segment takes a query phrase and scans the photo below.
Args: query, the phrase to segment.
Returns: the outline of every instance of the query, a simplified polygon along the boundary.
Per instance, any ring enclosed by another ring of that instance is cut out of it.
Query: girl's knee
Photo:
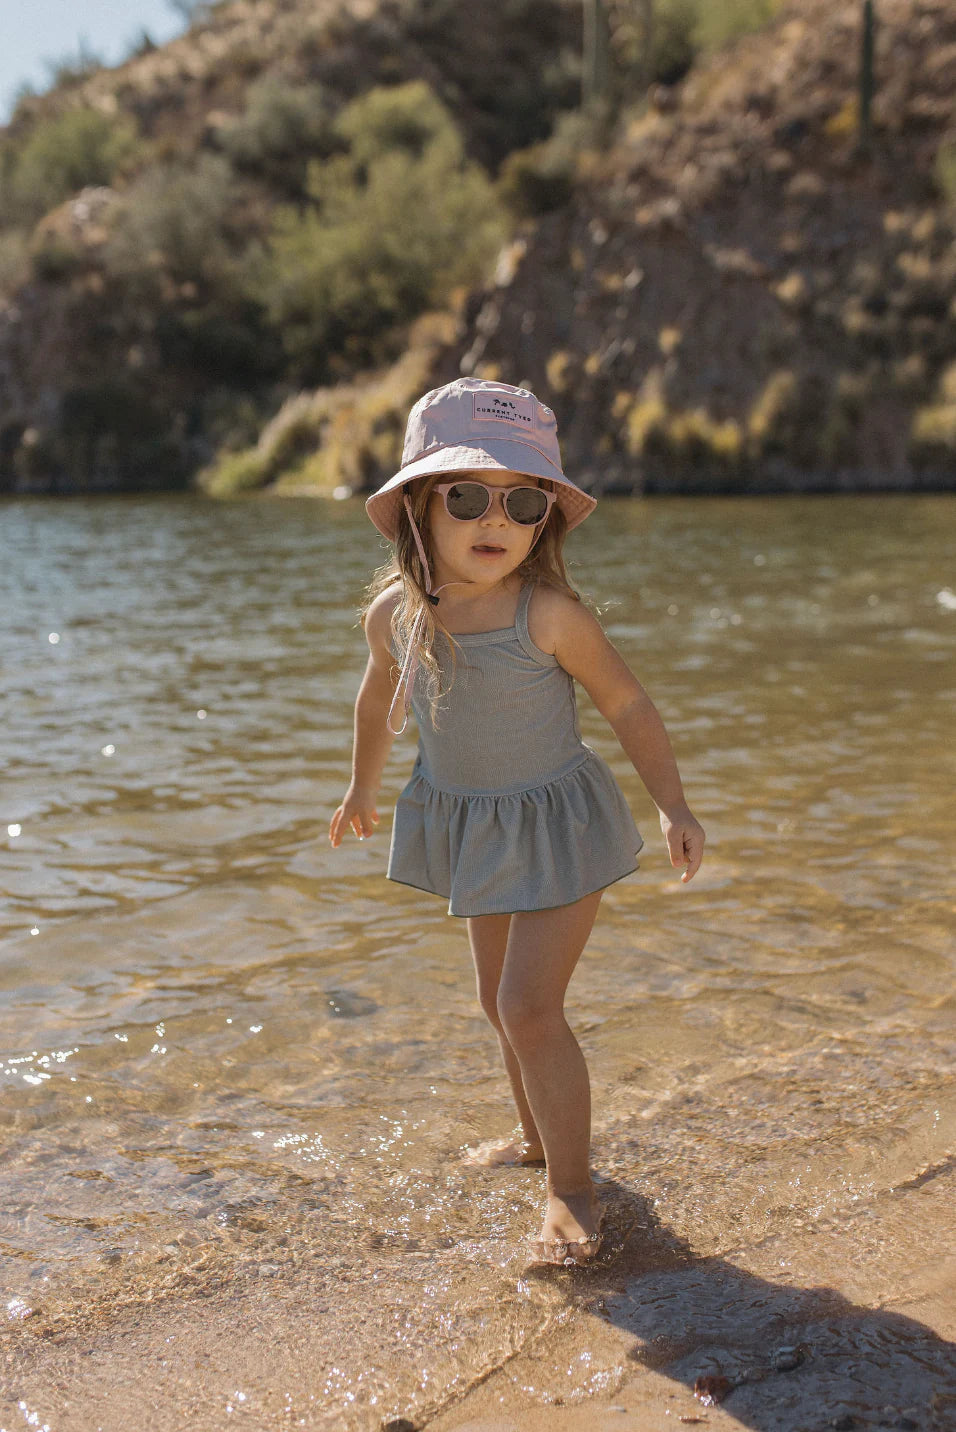
[[[479,984],[478,991],[479,1002],[482,1010],[486,1017],[495,1029],[500,1033],[502,1028],[498,1007],[498,991],[497,984],[493,987],[485,987]]]
[[[498,991],[497,1004],[497,1015],[512,1046],[518,1052],[523,1047],[539,1045],[551,1028],[563,1023],[564,1019],[562,1008],[551,1001],[544,1001],[535,992],[501,986]]]

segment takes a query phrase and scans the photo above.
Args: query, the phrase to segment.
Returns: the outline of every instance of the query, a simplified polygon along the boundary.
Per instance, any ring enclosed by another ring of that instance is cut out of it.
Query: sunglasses
[[[519,525],[536,525],[547,517],[556,498],[555,493],[531,486],[491,487],[479,481],[469,479],[457,482],[436,485],[433,491],[441,495],[449,516],[458,521],[473,521],[485,516],[497,496],[501,494],[504,512],[510,520]]]

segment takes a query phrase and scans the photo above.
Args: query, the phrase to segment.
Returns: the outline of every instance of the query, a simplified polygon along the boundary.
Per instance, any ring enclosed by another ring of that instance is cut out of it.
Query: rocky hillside
[[[460,342],[463,370],[531,384],[562,413],[566,456],[596,484],[671,491],[788,488],[953,486],[956,480],[956,11],[947,0],[884,0],[877,6],[876,89],[870,146],[861,152],[857,139],[859,5],[803,0],[784,9],[773,26],[696,68],[676,90],[655,90],[649,110],[626,123],[612,148],[589,163],[567,208],[543,218],[514,248],[499,284],[474,297]]]
[[[677,4],[658,0],[655,61],[618,69],[612,114],[576,116],[581,45],[579,0],[509,0],[507,7],[438,0],[242,0],[218,5],[182,39],[23,102],[0,141],[0,491],[134,490],[195,480],[211,491],[322,491],[369,486],[395,465],[406,407],[424,388],[465,371],[529,384],[559,412],[566,461],[598,489],[697,491],[953,486],[956,481],[956,15],[949,0],[877,0],[875,95],[869,144],[859,144],[857,86],[861,7],[857,0],[766,0],[771,22],[686,66]],[[634,5],[610,3],[618,54],[635,51]]]

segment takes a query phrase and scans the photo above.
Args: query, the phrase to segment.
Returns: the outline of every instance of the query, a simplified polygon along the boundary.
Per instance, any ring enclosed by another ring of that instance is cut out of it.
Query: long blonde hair
[[[397,535],[392,560],[375,572],[359,612],[363,623],[370,605],[383,592],[400,584],[401,593],[392,615],[391,625],[398,665],[405,660],[416,622],[422,617],[418,647],[418,663],[433,727],[437,727],[441,698],[449,691],[454,674],[456,642],[443,623],[437,606],[427,597],[425,574],[404,503],[399,510]],[[558,503],[554,503],[539,536],[517,571],[523,582],[551,586],[580,602],[580,595],[570,584],[562,557],[568,522]],[[455,475],[447,473],[435,473],[408,485],[412,510],[430,567],[434,570],[434,556],[427,516],[428,501],[437,482]],[[450,647],[453,667],[447,685],[442,685],[442,669],[435,649],[439,631]],[[545,480],[540,484],[546,488],[552,486]]]

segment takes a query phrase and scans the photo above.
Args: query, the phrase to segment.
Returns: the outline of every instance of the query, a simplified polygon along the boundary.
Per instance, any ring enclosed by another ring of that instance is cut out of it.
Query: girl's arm
[[[396,665],[389,644],[391,616],[398,598],[394,590],[388,589],[373,602],[366,615],[365,630],[369,648],[369,658],[355,704],[352,780],[343,800],[331,819],[329,833],[331,845],[337,848],[349,826],[361,840],[372,835],[379,819],[376,803],[380,780],[393,740],[386,722],[397,679]]]
[[[586,607],[558,592],[539,587],[535,597],[534,641],[546,651],[551,650],[559,662],[583,687],[608,722],[658,808],[672,867],[687,866],[680,879],[685,883],[691,879],[701,864],[705,836],[702,828],[688,807],[675,759],[664,724],[650,698]]]

